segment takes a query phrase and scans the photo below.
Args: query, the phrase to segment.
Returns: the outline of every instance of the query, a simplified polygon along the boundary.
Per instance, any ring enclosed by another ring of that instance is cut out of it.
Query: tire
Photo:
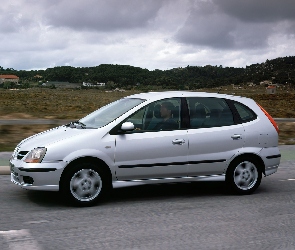
[[[69,168],[69,169],[65,174],[62,184],[62,193],[71,204],[78,206],[91,206],[95,204],[102,199],[108,189],[107,180],[106,176],[102,169],[98,167],[93,163],[79,163]]]
[[[253,193],[259,186],[261,182],[262,174],[262,173],[258,165],[257,161],[250,159],[247,157],[242,157],[233,161],[230,165],[227,171],[226,176],[226,181],[228,185],[234,193],[243,195],[247,195]]]

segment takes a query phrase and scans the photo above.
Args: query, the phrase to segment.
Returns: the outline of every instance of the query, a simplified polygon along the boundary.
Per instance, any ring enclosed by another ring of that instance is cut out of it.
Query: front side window
[[[83,118],[78,121],[84,124],[86,128],[97,128],[102,127],[113,121],[128,111],[141,103],[145,101],[146,100],[141,99],[131,98],[125,98],[118,100],[107,105],[95,111]]]
[[[188,105],[190,118],[190,128],[204,128],[217,127],[233,125],[234,123],[233,115],[229,107],[224,99],[218,98],[196,97],[187,98]]]
[[[158,101],[152,103],[139,110],[128,118],[125,122],[131,122],[135,125],[135,129],[133,132],[159,131],[166,130],[174,130],[180,128],[180,109],[181,103],[180,98],[172,98],[168,99],[165,99]]]

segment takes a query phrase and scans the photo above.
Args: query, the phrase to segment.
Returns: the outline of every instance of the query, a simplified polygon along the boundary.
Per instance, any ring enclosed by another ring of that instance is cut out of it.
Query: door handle
[[[183,139],[176,139],[172,141],[172,144],[175,145],[181,145],[185,143],[185,140]]]
[[[230,137],[235,140],[241,139],[241,135],[239,134],[235,134]]]

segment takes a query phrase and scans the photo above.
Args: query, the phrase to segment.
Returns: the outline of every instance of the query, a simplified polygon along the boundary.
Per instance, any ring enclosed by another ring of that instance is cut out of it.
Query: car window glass
[[[172,130],[179,129],[181,124],[180,119],[180,98],[172,98],[168,99],[165,99],[149,104],[136,112],[132,115],[125,121],[134,123],[135,129],[133,132],[161,131],[164,130]]]
[[[236,102],[234,102],[234,105],[239,115],[243,122],[245,122],[253,120],[256,118],[256,114],[254,112],[244,105],[240,103]]]
[[[193,97],[187,99],[188,104],[190,119],[190,128],[203,128],[216,127],[233,125],[234,123],[233,115],[225,100],[220,98]]]
[[[111,122],[125,113],[136,106],[145,101],[144,99],[128,98],[124,98],[119,100],[118,100],[107,105],[91,113],[85,117],[81,119],[80,120],[81,123],[85,124],[86,127],[97,128],[104,126],[109,123]]]

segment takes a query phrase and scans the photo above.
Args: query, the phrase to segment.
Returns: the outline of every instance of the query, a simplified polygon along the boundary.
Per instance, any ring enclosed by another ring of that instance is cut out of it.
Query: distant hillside
[[[61,82],[79,83],[86,82],[105,82],[107,88],[122,87],[127,87],[131,88],[135,86],[147,87],[151,85],[163,88],[174,88],[178,89],[212,87],[234,84],[243,84],[250,82],[257,84],[262,81],[267,80],[271,81],[276,84],[289,84],[295,86],[295,56],[290,56],[266,61],[265,63],[251,65],[244,68],[240,68],[206,65],[208,66],[188,66],[184,68],[176,68],[169,70],[149,70],[127,65],[102,64],[94,67],[79,67],[63,66],[51,68],[44,70],[34,70],[28,71],[22,70],[18,71],[11,68],[4,69],[0,65],[0,74],[14,74],[20,77],[20,83],[28,87],[28,83],[39,82],[40,86],[44,82],[52,82],[56,81]]]
[[[273,83],[278,84],[292,84],[294,87],[295,81],[295,56],[288,56],[290,57],[276,58],[278,59],[268,60],[264,63],[259,64],[255,64],[246,67],[244,75],[244,79],[247,81],[254,81],[259,82],[265,80],[272,80]]]

